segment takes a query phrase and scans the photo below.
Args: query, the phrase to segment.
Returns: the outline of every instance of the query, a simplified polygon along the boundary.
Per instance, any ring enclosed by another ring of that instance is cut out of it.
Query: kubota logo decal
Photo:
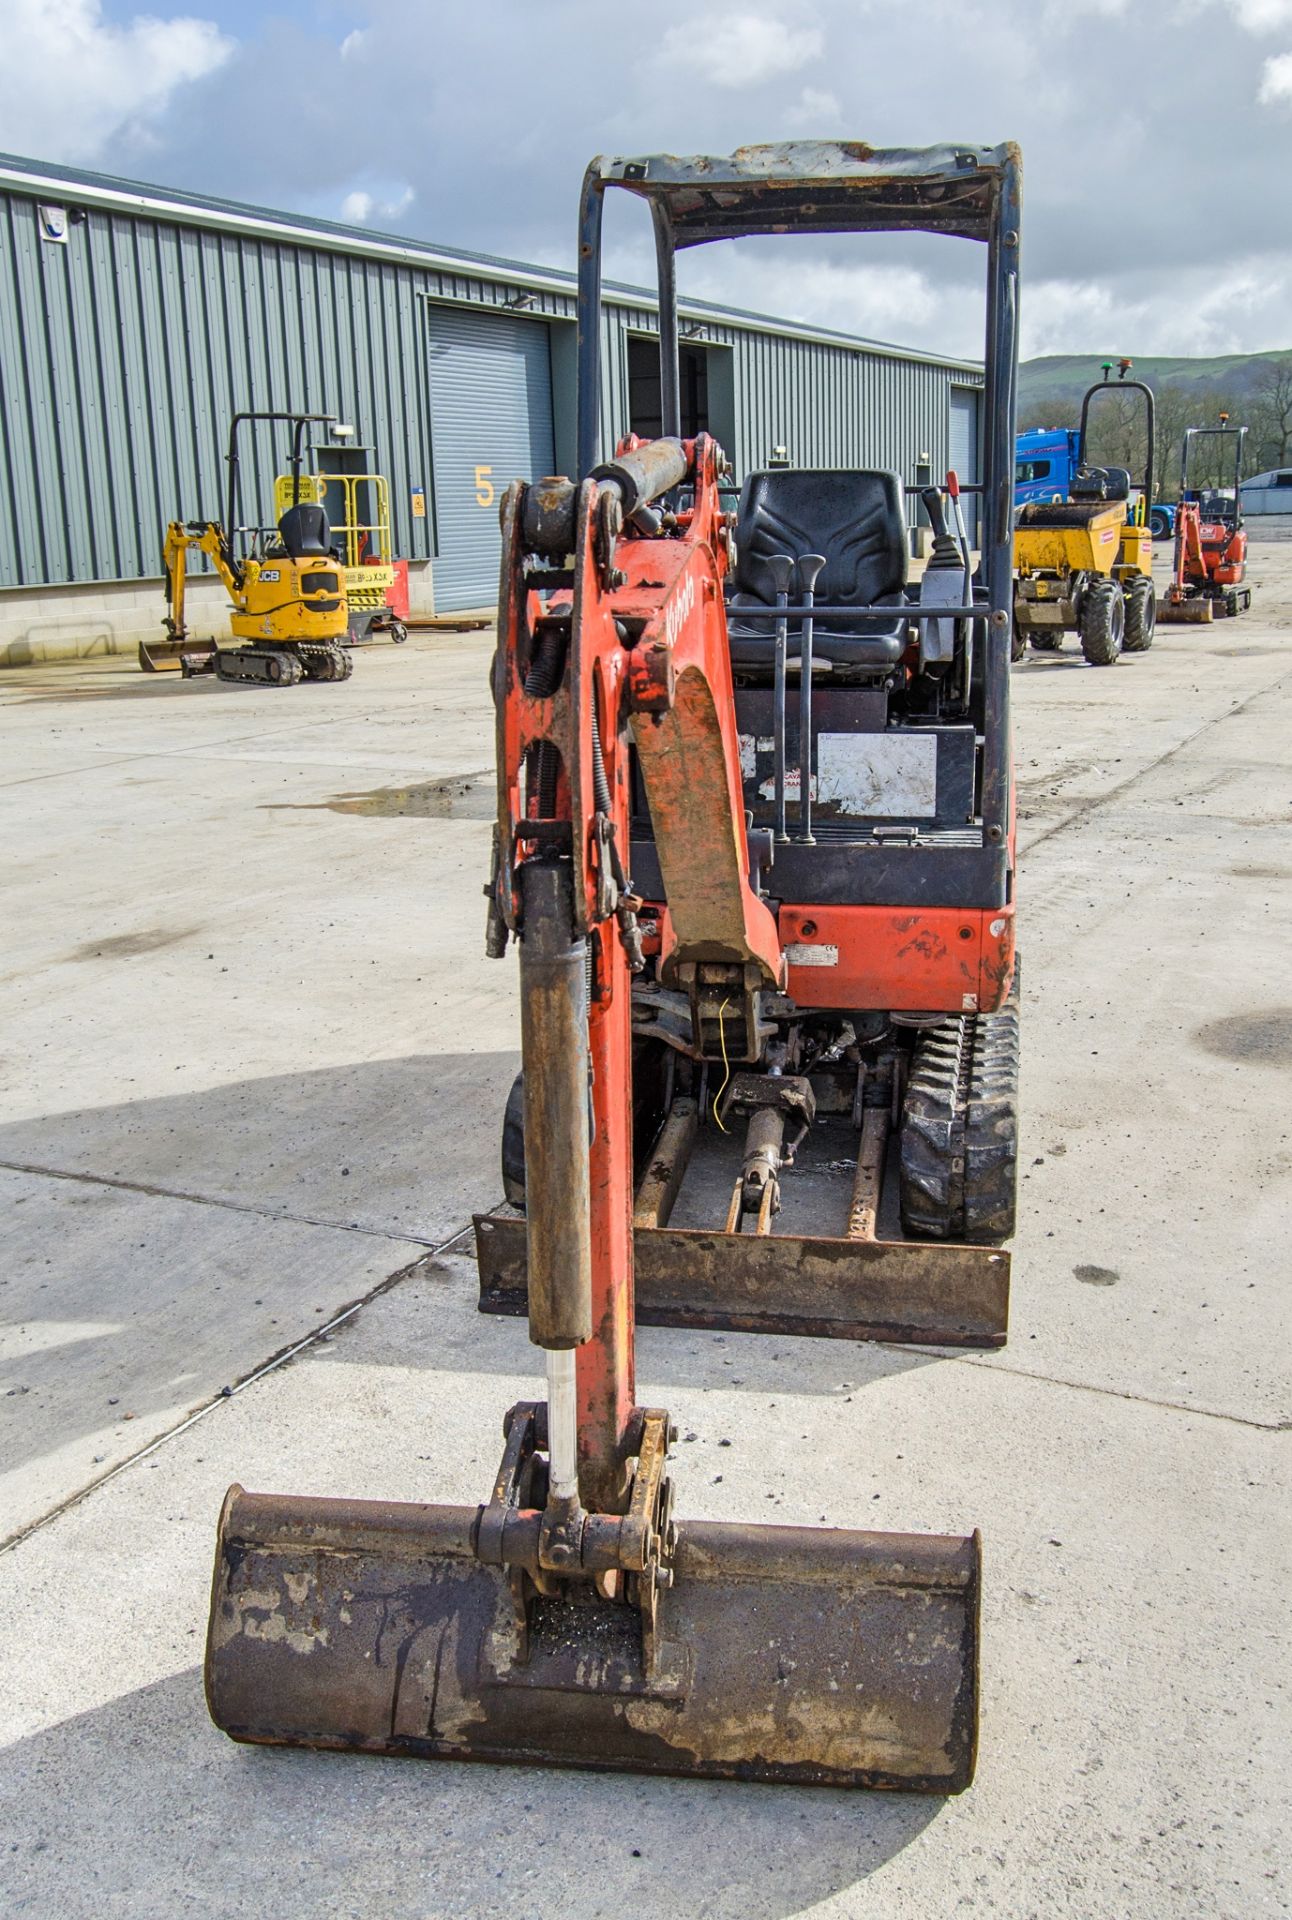
[[[675,644],[685,622],[693,610],[695,599],[695,580],[693,575],[688,575],[680,589],[669,603],[665,611],[665,628],[666,640],[671,647]]]

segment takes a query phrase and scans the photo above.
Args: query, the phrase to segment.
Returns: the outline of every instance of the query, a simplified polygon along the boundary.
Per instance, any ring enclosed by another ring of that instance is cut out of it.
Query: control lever
[[[805,844],[814,844],[811,814],[811,713],[815,591],[816,583],[826,564],[824,555],[806,554],[799,557],[798,568],[803,608],[800,662],[800,839]]]
[[[973,605],[972,568],[972,556],[960,502],[960,487],[956,470],[949,470],[946,479],[947,491],[952,503],[960,548],[963,556],[964,605]],[[970,622],[964,626],[964,664],[963,697],[968,701],[971,682],[973,627]]]
[[[778,617],[775,632],[774,673],[774,789],[775,833],[777,842],[787,842],[789,838],[786,817],[786,698],[788,623],[786,611],[794,561],[791,555],[779,554],[769,557],[767,564],[775,590]]]
[[[920,584],[920,604],[969,604],[964,595],[963,555],[948,527],[942,490],[930,487],[921,491],[921,499],[928,516],[933,535],[933,544]],[[955,656],[955,622],[940,619],[922,622],[919,642],[921,669],[949,666]]]

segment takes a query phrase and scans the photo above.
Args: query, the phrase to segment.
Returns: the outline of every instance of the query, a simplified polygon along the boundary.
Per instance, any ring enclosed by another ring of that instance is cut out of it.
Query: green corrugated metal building
[[[415,607],[441,611],[486,605],[496,592],[496,499],[513,476],[571,469],[574,425],[574,284],[569,274],[17,158],[0,157],[0,661],[58,653],[130,646],[159,620],[160,540],[168,519],[220,516],[227,420],[247,407],[332,412],[352,424],[390,482],[395,550],[408,559]],[[979,367],[698,301],[682,300],[684,429],[713,431],[741,475],[783,446],[794,464],[895,466],[910,483],[921,455],[936,474],[953,461],[975,478]],[[638,288],[607,288],[602,419],[606,440],[659,425],[653,300]],[[262,436],[244,480],[244,499],[268,506],[284,449]]]

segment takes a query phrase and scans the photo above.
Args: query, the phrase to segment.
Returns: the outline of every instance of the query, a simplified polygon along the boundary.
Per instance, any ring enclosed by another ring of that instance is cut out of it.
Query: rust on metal
[[[637,1189],[634,1208],[634,1227],[666,1227],[683,1179],[698,1130],[699,1112],[696,1100],[680,1097],[674,1100]]]
[[[675,1583],[657,1592],[658,1660],[646,1670],[637,1608],[603,1598],[590,1583],[534,1600],[529,1642],[522,1648],[507,1569],[480,1561],[474,1549],[480,1509],[254,1495],[234,1487],[225,1504],[218,1540],[205,1674],[208,1704],[216,1724],[237,1740],[462,1760],[501,1761],[953,1794],[970,1784],[974,1765],[978,1652],[979,1540],[972,1538],[875,1534],[845,1530],[689,1522],[678,1531]]]
[[[592,1332],[592,1252],[589,1225],[588,1055],[584,942],[573,935],[572,891],[568,875],[557,867],[533,863],[522,869],[527,928],[520,943],[522,1044],[526,1069],[524,1081],[529,1260],[535,1279],[529,1306],[531,1340],[546,1348],[571,1348],[588,1341]]]
[[[636,1315],[639,1324],[980,1348],[1002,1347],[1007,1332],[1010,1261],[1009,1250],[977,1245],[727,1233],[716,1230],[638,1228],[635,1237]],[[522,1316],[526,1311],[525,1221],[487,1214],[475,1216],[481,1311]]]
[[[871,1107],[864,1110],[857,1164],[847,1230],[848,1240],[855,1242],[875,1242],[877,1216],[881,1192],[884,1160],[889,1130],[889,1116],[885,1108]]]

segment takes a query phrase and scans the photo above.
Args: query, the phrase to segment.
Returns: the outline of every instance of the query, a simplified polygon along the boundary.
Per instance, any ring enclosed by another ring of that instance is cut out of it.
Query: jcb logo
[[[685,622],[693,610],[695,601],[695,580],[693,575],[688,575],[682,585],[668,605],[665,611],[665,631],[667,642],[671,646],[675,644]]]

